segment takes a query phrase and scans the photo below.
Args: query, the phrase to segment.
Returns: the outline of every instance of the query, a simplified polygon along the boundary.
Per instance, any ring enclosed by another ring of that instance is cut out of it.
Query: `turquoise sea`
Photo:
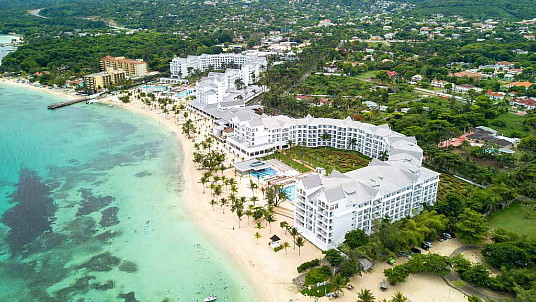
[[[3,57],[7,55],[10,51],[13,51],[17,48],[16,47],[10,46],[1,46],[0,44],[0,61],[1,61]],[[0,33],[0,43],[11,43],[12,39],[17,38],[16,36],[5,35],[1,35]]]
[[[181,195],[180,145],[173,136],[154,121],[119,108],[95,104],[79,104],[51,111],[46,109],[47,104],[59,101],[57,97],[41,92],[0,83],[0,301],[202,301],[205,296],[214,293],[220,296],[219,301],[257,301],[253,289],[225,256],[216,249],[192,223],[184,210]]]

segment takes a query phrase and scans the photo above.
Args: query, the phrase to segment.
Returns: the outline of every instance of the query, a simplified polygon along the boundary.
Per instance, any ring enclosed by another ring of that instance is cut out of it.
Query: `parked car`
[[[444,240],[452,239],[453,238],[451,234],[445,232],[445,233],[442,234]]]
[[[420,249],[416,248],[411,248],[410,251],[411,254],[421,254],[422,252]]]
[[[426,250],[430,250],[428,249],[430,248],[434,245],[430,242],[427,242],[427,241],[423,243],[421,247]]]

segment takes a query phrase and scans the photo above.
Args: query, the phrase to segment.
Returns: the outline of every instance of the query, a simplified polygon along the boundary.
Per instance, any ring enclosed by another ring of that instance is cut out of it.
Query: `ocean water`
[[[58,101],[57,97],[38,91],[0,84],[0,301],[202,301],[205,296],[214,293],[220,296],[219,301],[257,301],[254,291],[239,272],[192,224],[183,207],[181,196],[180,146],[173,136],[154,121],[119,108],[95,104],[89,105],[82,103],[52,111],[46,109],[46,105]]]
[[[11,51],[13,51],[17,48],[16,47],[10,46],[4,46],[0,45],[0,62],[1,64],[1,60]],[[16,36],[4,35],[0,35],[0,43],[9,43],[11,42],[13,38],[17,38]]]

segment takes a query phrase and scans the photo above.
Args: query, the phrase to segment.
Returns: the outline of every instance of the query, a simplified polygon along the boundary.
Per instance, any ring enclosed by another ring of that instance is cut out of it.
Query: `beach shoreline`
[[[62,92],[63,89],[54,88],[52,89],[38,87],[25,83],[23,83],[17,82],[18,78],[1,78],[0,80],[0,84],[4,84],[21,88],[22,89],[28,89],[45,93],[51,94],[68,100],[80,98],[82,96],[76,94],[63,91]]]
[[[246,239],[240,236],[240,239],[232,238],[234,240],[222,240],[222,238],[231,239],[233,236],[232,231],[236,231],[231,227],[220,227],[223,221],[231,219],[219,213],[214,213],[205,198],[211,198],[203,192],[202,185],[197,181],[201,176],[202,172],[198,170],[192,160],[194,149],[192,141],[181,131],[180,126],[165,118],[153,111],[142,108],[132,103],[127,103],[113,102],[113,104],[130,111],[143,115],[156,121],[161,125],[174,134],[180,144],[182,153],[181,169],[182,177],[182,196],[184,204],[184,208],[191,220],[209,239],[212,244],[239,268],[254,289],[256,295],[260,301],[282,301],[281,298],[288,300],[293,298],[300,297],[307,299],[296,290],[287,290],[279,287],[281,280],[276,284],[267,283],[268,279],[265,275],[255,269],[259,259],[250,256],[237,246],[232,245],[238,240]],[[255,242],[250,238],[248,238],[250,242]],[[274,276],[278,273],[274,271]]]

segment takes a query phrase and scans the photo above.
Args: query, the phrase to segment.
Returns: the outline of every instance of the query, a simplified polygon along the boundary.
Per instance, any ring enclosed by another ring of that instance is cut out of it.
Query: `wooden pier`
[[[83,98],[77,99],[65,102],[59,103],[55,103],[47,106],[47,108],[51,110],[56,109],[74,104],[78,103],[83,102],[89,99],[90,98],[85,97]]]

